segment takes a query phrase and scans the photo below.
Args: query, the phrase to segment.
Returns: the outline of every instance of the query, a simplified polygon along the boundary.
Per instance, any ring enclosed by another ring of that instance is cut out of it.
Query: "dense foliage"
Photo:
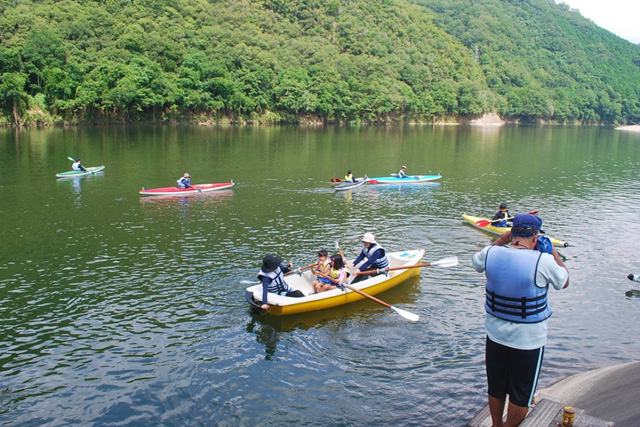
[[[498,112],[502,117],[515,120],[602,123],[639,123],[640,115],[640,48],[599,28],[565,6],[540,0],[75,0],[0,0],[0,122],[20,125],[61,122],[168,121],[251,121],[263,123],[311,121],[346,122],[436,121],[474,117],[486,112]],[[475,46],[479,49],[479,62],[474,61]]]

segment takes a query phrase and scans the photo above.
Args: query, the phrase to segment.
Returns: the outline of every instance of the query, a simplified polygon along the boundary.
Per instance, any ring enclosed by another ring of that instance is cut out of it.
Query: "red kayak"
[[[191,187],[182,189],[175,186],[171,187],[167,187],[150,189],[143,188],[139,192],[139,194],[148,196],[169,195],[191,195],[214,191],[226,189],[234,186],[236,184],[233,181],[226,183],[198,184]]]

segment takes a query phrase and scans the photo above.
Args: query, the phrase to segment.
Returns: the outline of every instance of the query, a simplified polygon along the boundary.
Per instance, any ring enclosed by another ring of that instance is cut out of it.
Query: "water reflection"
[[[156,206],[160,207],[178,205],[187,207],[193,205],[197,205],[224,202],[228,202],[230,198],[234,195],[234,190],[221,190],[219,191],[207,192],[199,194],[194,194],[185,196],[181,195],[151,196],[140,196],[140,203],[144,206]]]

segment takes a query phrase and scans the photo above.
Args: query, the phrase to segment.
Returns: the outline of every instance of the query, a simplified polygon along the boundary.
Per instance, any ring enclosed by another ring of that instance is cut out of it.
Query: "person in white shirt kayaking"
[[[403,178],[408,178],[408,177],[405,172],[406,171],[406,167],[407,166],[403,165],[397,174],[398,178],[405,179]]]
[[[87,168],[86,168],[81,164],[81,160],[80,158],[76,158],[74,163],[72,165],[72,170],[77,171],[81,171],[88,172]]]

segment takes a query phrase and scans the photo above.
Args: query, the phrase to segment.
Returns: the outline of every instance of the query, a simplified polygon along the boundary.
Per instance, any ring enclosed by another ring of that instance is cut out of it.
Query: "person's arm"
[[[356,265],[363,260],[365,256],[365,255],[363,250],[358,257],[353,261],[352,266],[354,266]]]
[[[268,304],[268,289],[269,283],[270,281],[268,277],[262,276],[261,275],[261,279],[263,288],[262,304],[261,308],[266,311],[269,307]]]
[[[568,270],[565,265],[563,261],[559,255],[555,247],[553,247],[552,250],[552,255],[554,259],[554,260],[558,266],[564,268],[564,269],[567,273],[566,281],[563,286],[563,289],[568,287],[569,285],[569,279]]]
[[[499,238],[495,240],[492,244],[492,246],[504,246],[511,242],[512,238],[511,232],[510,230],[501,234]]]
[[[479,273],[480,273],[484,272],[485,268],[486,256],[487,252],[490,247],[491,246],[488,246],[477,252],[473,255],[472,260],[473,266],[475,270]]]

